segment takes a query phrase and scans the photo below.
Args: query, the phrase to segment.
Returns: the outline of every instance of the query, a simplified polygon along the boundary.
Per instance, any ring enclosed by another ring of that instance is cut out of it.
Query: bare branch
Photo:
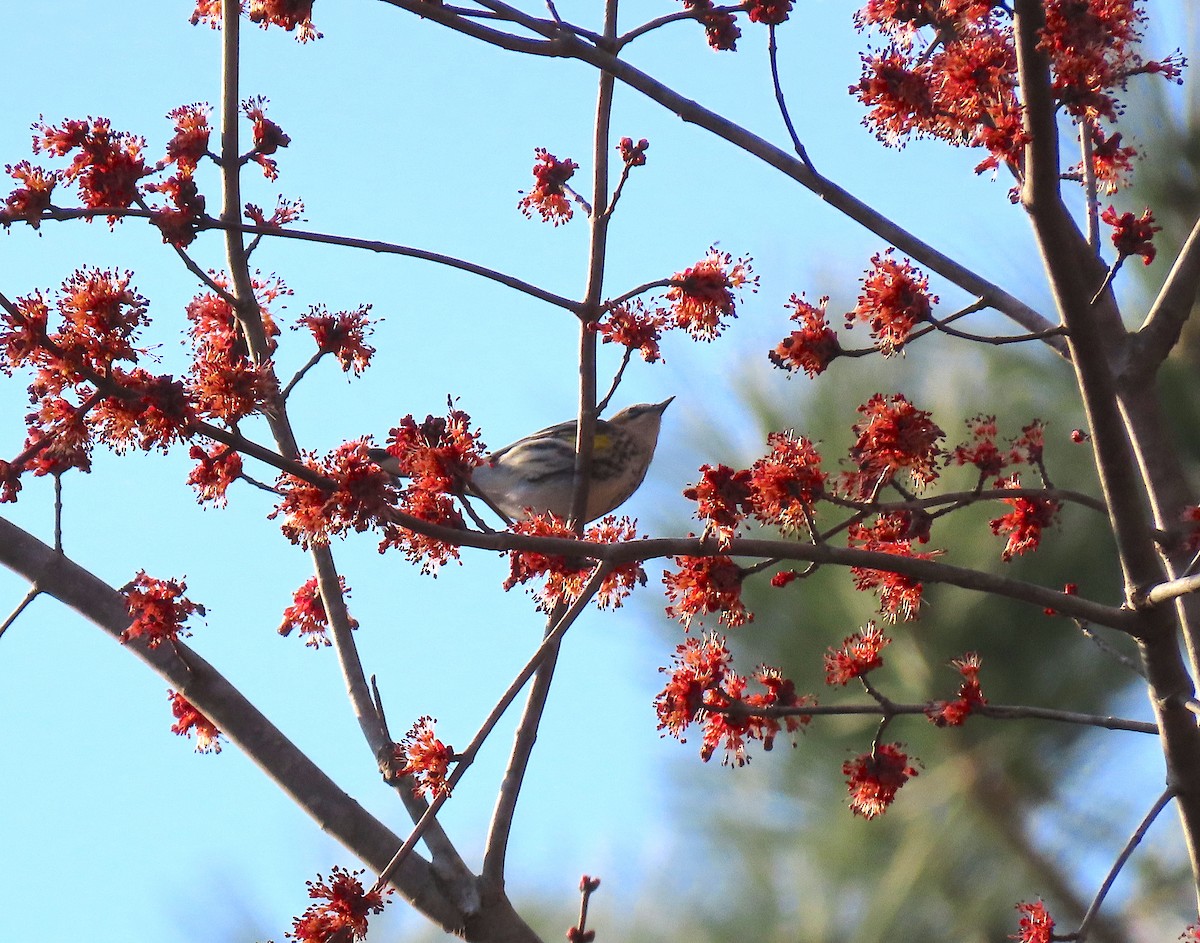
[[[1200,288],[1200,219],[1197,219],[1188,237],[1147,316],[1136,335],[1134,370],[1138,376],[1145,378],[1158,367],[1178,342],[1182,328],[1194,308]]]

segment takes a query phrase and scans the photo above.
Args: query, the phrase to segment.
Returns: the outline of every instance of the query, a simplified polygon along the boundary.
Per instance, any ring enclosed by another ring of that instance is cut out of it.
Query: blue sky
[[[86,932],[92,943],[145,939],[163,943],[272,935],[278,940],[304,904],[304,880],[351,862],[233,748],[209,758],[170,734],[165,685],[95,629],[49,599],[40,599],[0,642],[0,746],[5,770],[0,832],[6,876],[0,895],[0,937],[56,941]],[[515,209],[537,146],[580,162],[587,180],[596,76],[584,66],[493,52],[377,2],[316,5],[324,40],[302,47],[280,32],[244,28],[242,96],[266,95],[270,114],[292,138],[275,183],[247,174],[245,199],[269,206],[278,192],[306,202],[305,228],[419,246],[511,272],[553,291],[578,298],[585,278],[587,235],[582,219],[557,229],[526,220]],[[753,256],[764,281],[725,341],[708,347],[670,338],[664,366],[632,365],[615,405],[678,396],[664,423],[664,453],[626,511],[664,534],[687,529],[687,459],[728,460],[759,443],[727,393],[786,329],[783,305],[791,291],[848,295],[879,240],[635,94],[619,88],[613,133],[650,139],[649,163],[628,184],[613,226],[607,294],[673,273],[701,258],[710,244]],[[159,577],[187,577],[190,596],[210,609],[191,641],[359,801],[403,832],[402,809],[377,776],[345,699],[335,658],[274,634],[282,611],[311,570],[307,557],[281,538],[264,494],[242,488],[226,510],[200,510],[184,481],[190,464],[184,456],[99,454],[93,474],[66,479],[65,547],[73,558],[116,586],[142,568]],[[374,304],[377,357],[367,376],[349,383],[325,363],[299,387],[291,405],[303,446],[318,451],[369,432],[381,440],[400,416],[442,411],[447,393],[457,395],[494,447],[573,413],[576,327],[571,316],[457,271],[364,252],[268,240],[252,261],[292,287],[283,323],[322,303],[332,310]],[[509,886],[570,901],[580,873],[612,874],[610,901],[634,892],[632,875],[664,867],[671,811],[662,771],[686,749],[658,739],[651,704],[670,647],[655,627],[656,575],[623,613],[588,615],[570,635],[517,819]],[[442,737],[461,746],[535,646],[543,625],[527,595],[500,593],[505,561],[479,553],[426,579],[361,534],[333,548],[350,585],[363,661],[379,678],[394,734],[423,713],[437,716]],[[9,91],[0,110],[0,164],[29,157],[30,122],[100,114],[145,137],[155,158],[170,135],[169,109],[219,97],[219,33],[186,24],[190,3],[140,0],[104,8],[77,0],[43,0],[34,16],[0,8],[6,53],[0,72]],[[901,152],[881,152],[844,91],[858,76],[857,41],[842,2],[806,0],[804,14],[780,32],[792,112],[816,166],[921,235],[1021,294],[1039,263],[1004,184],[971,176],[975,156],[920,144]],[[82,264],[130,268],[156,319],[150,333],[167,372],[183,369],[183,309],[197,285],[151,229],[49,223],[39,235],[19,226],[0,238],[0,287],[9,297],[55,286]],[[740,54],[712,54],[694,24],[682,23],[630,49],[634,63],[783,146],[786,140],[771,97],[763,33],[747,23]],[[468,855],[476,854],[511,738],[511,722],[496,734],[442,816]],[[53,523],[48,483],[31,481],[7,516],[47,540]],[[20,448],[24,389],[0,381],[0,455]],[[310,356],[302,335],[285,332],[278,360],[284,377]],[[206,235],[193,251],[203,267],[221,267],[220,238]],[[16,605],[26,587],[0,572],[0,611]],[[627,4],[629,23],[675,6],[641,0]],[[775,375],[763,381],[769,395],[797,395]],[[728,771],[696,765],[695,776],[721,781]],[[200,177],[215,210],[215,176]]]

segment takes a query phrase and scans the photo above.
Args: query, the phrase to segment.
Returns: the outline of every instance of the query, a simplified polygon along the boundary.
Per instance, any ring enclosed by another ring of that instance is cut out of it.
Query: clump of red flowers
[[[57,126],[42,122],[33,125],[35,133],[33,148],[35,154],[44,151],[53,156],[74,155],[70,164],[61,174],[63,180],[76,184],[84,205],[90,208],[108,208],[121,209],[130,207],[139,196],[138,182],[152,171],[146,166],[143,155],[146,140],[129,132],[113,130],[109,118],[90,118],[84,119],[67,119]],[[112,214],[108,218],[110,225],[115,223],[118,217]]]
[[[678,620],[688,629],[694,617],[717,613],[719,621],[731,627],[736,627],[753,620],[753,615],[746,608],[741,598],[744,573],[729,556],[719,555],[710,557],[675,557],[675,563],[679,568],[678,572],[665,571],[662,579],[671,603],[666,609],[667,616]]]
[[[319,874],[316,881],[307,882],[309,898],[315,901],[298,917],[294,918],[292,930],[287,933],[297,943],[348,943],[349,939],[363,940],[368,932],[368,915],[381,913],[391,889],[366,891],[358,877],[363,871],[351,872],[334,866],[327,882]]]
[[[173,642],[180,637],[186,637],[191,634],[185,624],[193,614],[205,616],[205,608],[184,596],[187,587],[184,581],[156,579],[139,570],[134,579],[122,589],[132,622],[120,635],[123,643],[135,638],[143,638],[148,647],[153,648],[164,642]]]
[[[1009,934],[1009,939],[1016,940],[1020,943],[1051,943],[1054,937],[1055,922],[1046,909],[1043,902],[1039,900],[1035,902],[1022,902],[1017,904],[1016,908],[1021,915],[1019,922],[1019,932],[1015,934]]]
[[[941,451],[939,444],[945,434],[932,420],[928,411],[918,409],[901,394],[890,395],[876,394],[857,410],[865,417],[852,428],[857,440],[850,450],[850,457],[857,467],[856,472],[842,476],[848,491],[859,497],[873,497],[882,486],[891,483],[900,473],[907,473],[912,485],[919,490],[938,478],[936,467]]]
[[[446,790],[446,783],[450,765],[456,758],[453,748],[445,744],[436,737],[434,728],[436,720],[428,716],[423,716],[414,723],[401,742],[394,746],[393,757],[399,775],[413,777],[413,795],[431,797]]]
[[[543,585],[537,592],[538,608],[549,613],[559,602],[569,603],[578,598],[595,565],[587,561],[529,551],[510,551],[510,573],[502,587],[507,590],[536,578],[545,577]],[[616,566],[603,580],[595,596],[599,608],[619,608],[635,586],[646,584],[646,574],[638,560]],[[637,539],[636,523],[627,517],[619,519],[609,515],[592,524],[583,535],[585,540],[606,543],[616,543]],[[575,539],[577,534],[552,512],[516,521],[510,529],[517,534]]]
[[[726,325],[722,319],[735,317],[737,300],[735,293],[747,287],[753,292],[757,291],[758,277],[753,275],[750,258],[739,258],[735,261],[730,253],[721,251],[711,246],[708,255],[694,265],[671,276],[671,287],[665,295],[671,306],[669,313],[676,326],[684,330],[697,340],[711,341],[720,335]]]
[[[1132,255],[1141,255],[1145,266],[1151,264],[1156,256],[1156,249],[1152,242],[1153,234],[1162,230],[1161,226],[1156,225],[1153,214],[1148,208],[1137,218],[1131,211],[1120,214],[1110,205],[1101,213],[1101,220],[1113,228],[1111,239],[1118,252],[1118,262]]]
[[[573,216],[572,200],[578,198],[567,182],[578,168],[578,164],[570,159],[560,160],[544,148],[535,148],[536,160],[533,169],[535,184],[534,189],[522,197],[517,206],[527,218],[532,218],[533,212],[537,212],[544,222],[551,222],[556,226],[569,221]]]
[[[845,638],[840,649],[830,648],[824,659],[826,683],[830,685],[845,685],[855,677],[860,677],[877,668],[882,666],[883,662],[879,652],[892,641],[872,620],[862,629]]]
[[[676,648],[671,667],[659,669],[668,676],[667,684],[655,701],[660,729],[683,742],[686,731],[695,722],[703,728],[702,759],[707,762],[721,746],[725,752],[724,762],[743,766],[750,760],[745,751],[748,740],[762,741],[764,750],[770,750],[778,733],[785,730],[793,734],[811,721],[811,715],[789,714],[782,717],[761,716],[764,708],[804,707],[813,703],[809,697],[797,695],[793,684],[778,669],[763,665],[756,669],[753,679],[766,690],[760,693],[745,694],[748,680],[733,670],[731,656],[722,637],[713,635],[702,638],[690,638]]]
[[[282,622],[278,630],[279,635],[286,636],[296,629],[305,640],[305,645],[315,649],[332,644],[327,634],[329,622],[327,613],[319,591],[317,577],[309,578],[302,586],[295,591],[292,604],[285,609]],[[350,593],[346,586],[344,577],[338,577],[343,597],[348,597]],[[348,617],[349,625],[353,629],[358,627],[358,622],[352,617]]]
[[[593,327],[604,342],[621,344],[629,351],[639,351],[647,364],[662,360],[659,346],[666,323],[663,309],[647,310],[643,303],[635,299],[624,302],[609,309]]]
[[[1062,502],[1047,498],[1014,497],[1002,499],[1014,510],[989,522],[992,532],[997,535],[1008,534],[1008,539],[1002,554],[1003,561],[1009,561],[1015,556],[1036,550],[1039,546],[1043,530],[1056,524]],[[997,480],[997,487],[1009,489],[1020,488],[1020,476],[1016,474]]]
[[[14,178],[20,185],[5,198],[4,205],[0,210],[0,224],[6,227],[16,220],[23,219],[35,229],[39,229],[41,216],[50,206],[50,196],[59,179],[59,173],[35,166],[26,160],[14,165],[5,165],[5,172]]]
[[[929,292],[928,278],[907,260],[897,261],[892,257],[892,249],[876,255],[871,260],[872,267],[863,279],[862,290],[855,309],[846,315],[846,326],[851,328],[857,320],[867,324],[878,348],[886,356],[890,356],[902,349],[910,333],[918,324],[928,321],[938,298]]]
[[[967,653],[962,658],[953,660],[951,664],[963,678],[956,699],[949,701],[937,701],[926,710],[926,715],[936,725],[941,727],[962,725],[966,719],[977,707],[987,704],[987,699],[982,693],[979,678],[981,662],[978,653]]]
[[[815,305],[808,303],[802,295],[792,294],[788,304],[795,309],[789,318],[799,323],[802,329],[793,331],[768,353],[769,359],[775,366],[788,371],[803,370],[809,377],[814,377],[825,371],[831,362],[843,352],[836,334],[830,327],[826,315],[828,296],[821,297]]]
[[[196,753],[220,753],[222,748],[220,741],[221,733],[218,728],[201,713],[180,693],[168,690],[168,696],[171,702],[173,716],[177,719],[170,729],[179,736],[190,736],[194,734],[196,738]]]
[[[847,777],[847,784],[850,795],[850,807],[853,813],[871,819],[884,813],[894,800],[897,792],[908,780],[918,775],[917,769],[909,763],[909,757],[898,743],[879,744],[872,753],[863,754],[843,764],[843,772]]]
[[[366,339],[373,331],[373,322],[369,316],[372,305],[366,304],[353,311],[341,311],[331,315],[323,305],[313,307],[310,312],[300,318],[297,327],[304,326],[312,333],[320,354],[332,353],[337,359],[343,371],[361,375],[369,365],[375,349],[366,343]]]
[[[928,536],[922,529],[913,533],[910,515],[902,514],[881,514],[873,525],[854,523],[848,529],[849,545],[860,549],[914,559],[931,559],[938,552],[917,552],[912,549],[913,541],[923,542]],[[919,611],[922,595],[922,583],[914,577],[888,570],[859,567],[851,567],[856,586],[859,591],[873,590],[877,592],[880,602],[880,609],[891,621],[915,619]]]

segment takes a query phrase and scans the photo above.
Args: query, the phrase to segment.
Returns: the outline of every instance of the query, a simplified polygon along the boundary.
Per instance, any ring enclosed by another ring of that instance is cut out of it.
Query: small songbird
[[[577,420],[570,420],[545,428],[485,456],[483,463],[473,469],[467,487],[511,519],[519,519],[528,512],[539,514],[550,512],[566,520],[569,514],[574,474]],[[596,420],[585,522],[593,521],[616,509],[638,489],[645,477],[656,448],[663,413],[674,397],[655,404],[638,404],[623,409],[608,420]],[[381,468],[394,474],[399,471],[395,458],[382,449],[371,449],[368,454]]]

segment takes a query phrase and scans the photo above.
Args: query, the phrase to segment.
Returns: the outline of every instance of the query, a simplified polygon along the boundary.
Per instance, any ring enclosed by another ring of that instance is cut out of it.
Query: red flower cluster
[[[349,943],[350,939],[363,940],[368,928],[368,915],[381,913],[386,903],[385,898],[391,889],[365,891],[358,877],[363,871],[350,872],[334,866],[327,883],[319,874],[316,882],[307,882],[309,899],[326,902],[311,904],[302,915],[293,919],[293,929],[287,934],[297,943]]]
[[[400,743],[394,746],[393,758],[398,767],[399,775],[413,777],[413,794],[417,796],[425,795],[431,797],[446,790],[446,781],[450,763],[456,760],[454,749],[436,738],[434,730],[436,720],[428,716],[423,716],[416,721]]]
[[[944,432],[931,421],[931,413],[916,408],[900,393],[889,396],[876,394],[857,410],[866,418],[852,427],[857,439],[850,451],[850,457],[857,467],[857,472],[841,476],[847,492],[862,498],[873,498],[881,487],[893,481],[898,473],[906,470],[914,487],[920,489],[938,478],[936,463],[941,451],[937,443],[944,438]]]
[[[244,210],[246,218],[258,226],[270,229],[279,229],[301,218],[305,207],[302,200],[290,200],[280,196],[277,200],[277,205],[268,219],[261,207],[251,203],[245,204]]]
[[[971,441],[956,446],[950,453],[947,459],[947,464],[965,465],[970,464],[979,469],[981,482],[984,478],[996,475],[1008,464],[1009,459],[996,444],[998,433],[995,415],[979,415],[965,422],[971,434]]]
[[[879,652],[892,640],[871,620],[864,628],[845,638],[841,650],[830,648],[824,659],[827,685],[845,685],[854,678],[862,676],[884,664]]]
[[[750,258],[739,258],[735,262],[731,254],[717,250],[714,245],[706,257],[687,269],[672,276],[671,287],[665,296],[671,304],[670,314],[676,326],[688,332],[694,339],[708,341],[715,339],[727,325],[721,319],[736,317],[736,301],[734,293],[749,285],[751,292],[756,292],[759,279],[753,275]]]
[[[252,121],[254,145],[251,158],[262,167],[265,178],[273,180],[278,176],[277,162],[269,157],[280,148],[289,146],[291,138],[274,122],[265,116],[267,101],[266,97],[258,96],[241,103],[242,112]],[[311,0],[304,5],[311,6]],[[252,12],[251,19],[255,19]]]
[[[16,220],[23,219],[35,229],[39,229],[41,216],[50,206],[50,196],[59,179],[59,173],[35,166],[26,160],[15,165],[5,165],[5,171],[21,185],[5,198],[4,206],[0,210],[0,225],[7,227]]]
[[[1152,243],[1153,234],[1163,228],[1155,224],[1153,213],[1147,208],[1140,217],[1135,217],[1131,211],[1119,215],[1111,205],[1101,213],[1101,220],[1114,228],[1111,239],[1118,252],[1118,259],[1122,260],[1131,255],[1142,255],[1144,266],[1152,263],[1156,254],[1156,249]]]
[[[1055,525],[1062,503],[1052,499],[1016,497],[1003,499],[1006,504],[1012,506],[1014,510],[988,522],[994,535],[1008,534],[1008,540],[1001,557],[1007,562],[1016,556],[1038,549],[1043,529]],[[1004,488],[1020,488],[1020,476],[1015,474],[997,481],[997,486]]]
[[[174,120],[175,136],[166,144],[166,159],[168,163],[174,163],[180,172],[189,174],[195,171],[201,158],[207,155],[211,131],[208,120],[211,109],[207,104],[197,103],[189,105],[180,106],[166,115]]]
[[[282,622],[278,630],[279,635],[287,636],[294,630],[298,630],[300,635],[305,638],[305,645],[315,649],[332,644],[327,634],[328,616],[319,591],[317,577],[309,578],[294,594],[293,603],[284,610]],[[338,577],[343,597],[349,597],[350,591],[346,586],[344,577]],[[351,616],[349,622],[351,629],[358,628],[359,623]]]
[[[951,664],[963,678],[956,699],[951,701],[938,701],[926,709],[926,714],[935,725],[941,727],[962,725],[975,708],[988,702],[982,692],[978,677],[981,663],[978,653],[968,653],[960,659],[953,660]]]
[[[876,28],[889,39],[881,52],[864,55],[861,80],[850,89],[869,109],[864,121],[883,142],[897,146],[910,136],[933,136],[952,144],[984,147],[990,154],[977,166],[977,173],[1004,165],[1020,176],[1026,138],[1022,127],[1011,13],[1004,5],[980,0],[941,0],[931,3],[914,3],[907,0],[871,0],[856,16],[860,29]],[[1182,63],[1173,58],[1145,62],[1135,53],[1143,17],[1138,0],[1049,0],[1040,44],[1051,60],[1054,99],[1078,120],[1093,124],[1099,119],[1115,120],[1120,110],[1114,94],[1133,74],[1152,73],[1177,81]],[[1094,168],[1102,184],[1115,187],[1134,151],[1120,148],[1117,139],[1097,135],[1099,157]],[[922,41],[922,29],[929,29],[929,42]]]
[[[188,736],[194,733],[196,737],[196,753],[220,753],[222,748],[220,741],[221,731],[193,706],[182,694],[169,690],[168,695],[176,721],[170,729],[179,736]]]
[[[212,501],[215,505],[224,506],[227,502],[226,493],[230,485],[242,475],[242,462],[240,454],[234,450],[220,445],[214,446],[208,451],[196,444],[189,449],[189,457],[200,462],[188,476],[187,483],[197,490],[199,502]]]
[[[790,714],[782,718],[766,717],[754,713],[764,708],[808,706],[811,702],[808,696],[797,696],[793,683],[782,676],[778,669],[763,665],[756,669],[753,679],[765,688],[765,692],[745,695],[747,679],[732,670],[732,659],[723,638],[713,635],[702,639],[690,638],[676,648],[671,667],[659,669],[668,676],[667,684],[655,701],[659,729],[686,743],[683,735],[693,722],[703,726],[702,758],[706,763],[720,746],[725,750],[724,762],[743,766],[750,760],[745,751],[747,740],[760,740],[765,750],[770,750],[778,733],[783,730],[793,733],[810,723],[811,716]]]
[[[314,306],[308,314],[301,317],[297,326],[305,326],[312,334],[320,352],[334,354],[341,365],[343,371],[361,375],[369,365],[375,349],[365,342],[365,338],[373,332],[373,322],[368,316],[372,306],[366,303],[354,311],[342,311],[331,315],[324,306]]]
[[[249,0],[247,12],[249,20],[265,29],[272,25],[279,26],[289,32],[297,32],[297,41],[302,43],[321,38],[322,34],[316,30],[311,21],[313,0]]]
[[[471,418],[465,411],[450,408],[445,418],[428,415],[423,422],[417,423],[411,414],[405,416],[396,427],[389,431],[387,451],[397,462],[399,476],[411,478],[413,488],[441,494],[458,494],[473,468],[482,463],[479,432],[471,429]]]
[[[35,124],[34,153],[44,152],[59,157],[74,153],[71,163],[61,174],[62,179],[76,184],[85,206],[92,208],[128,208],[138,197],[138,181],[152,171],[146,166],[142,153],[145,147],[145,140],[128,132],[113,131],[108,118],[84,119],[67,119],[58,126],[41,123]],[[116,223],[117,215],[107,217],[110,225]]]
[[[545,582],[537,592],[538,608],[548,613],[559,602],[569,603],[578,597],[594,566],[590,561],[516,550],[509,553],[510,574],[502,586],[506,590],[545,575]],[[633,561],[616,567],[602,582],[596,596],[598,608],[619,608],[636,585],[645,585],[647,577],[639,561]],[[627,517],[618,519],[610,514],[591,525],[584,533],[584,539],[596,542],[615,543],[637,539],[636,523]],[[563,520],[551,513],[517,521],[511,528],[512,532],[529,536],[541,536],[575,539],[576,535]]]
[[[906,514],[882,514],[871,527],[856,522],[849,529],[849,543],[853,547],[857,544],[860,549],[918,559],[931,559],[940,551],[915,553],[912,549],[913,540],[923,541],[928,538],[925,530],[920,527],[914,532],[912,519]],[[879,597],[881,611],[893,622],[900,619],[911,621],[917,617],[922,595],[922,584],[915,578],[891,571],[856,567],[851,568],[857,590],[875,590]]]
[[[772,25],[779,25],[787,20],[792,9],[793,0],[749,0],[747,14],[749,21]]]
[[[647,364],[657,362],[662,359],[659,347],[663,330],[671,325],[666,322],[664,309],[647,310],[641,302],[635,299],[620,304],[608,310],[593,327],[605,343],[617,343],[631,351],[638,350]]]
[[[281,474],[275,486],[282,499],[269,517],[273,519],[282,515],[284,519],[281,529],[288,539],[306,549],[311,545],[327,544],[331,535],[340,535],[352,530],[360,533],[377,523],[379,516],[390,506],[393,494],[388,475],[368,458],[364,440],[353,440],[341,444],[320,461],[309,455],[302,462],[314,473],[335,483],[333,489],[286,473]]]
[[[850,807],[853,813],[871,819],[884,813],[894,800],[897,792],[909,779],[918,775],[916,768],[909,764],[909,758],[898,743],[881,744],[871,753],[863,754],[843,764],[843,772],[847,777],[847,783],[850,794]]]
[[[617,148],[624,163],[629,167],[644,166],[646,162],[645,153],[649,146],[648,140],[643,138],[635,144],[630,137],[622,137],[619,142]]]
[[[707,41],[711,48],[717,51],[736,51],[736,41],[741,35],[741,30],[736,24],[736,17],[733,13],[715,8],[712,0],[683,0],[684,4],[704,26]]]
[[[544,222],[552,222],[555,226],[569,221],[573,215],[573,207],[568,195],[574,198],[574,193],[566,184],[580,165],[569,159],[561,161],[544,148],[535,148],[536,161],[533,168],[535,187],[518,202],[518,207],[527,218],[531,218],[534,210],[538,212]]]
[[[1022,902],[1017,904],[1016,908],[1021,915],[1019,923],[1019,933],[1009,935],[1009,939],[1013,939],[1023,943],[1050,943],[1055,938],[1053,933],[1055,922],[1046,909],[1041,900],[1034,902]]]
[[[139,571],[133,580],[122,589],[132,621],[120,636],[123,644],[134,638],[143,638],[150,649],[164,642],[173,642],[180,637],[187,637],[191,634],[185,624],[192,614],[205,615],[205,608],[187,599],[183,594],[187,587],[184,581],[161,580],[147,576],[146,571]]]
[[[673,601],[666,609],[667,615],[680,621],[688,629],[694,617],[718,613],[718,620],[731,627],[736,627],[753,620],[753,614],[746,609],[741,598],[743,571],[727,556],[720,555],[711,557],[675,557],[675,564],[681,569],[676,573],[667,570],[663,576],[667,597]]]
[[[809,528],[815,503],[822,494],[827,475],[820,470],[821,457],[809,440],[789,433],[777,432],[769,435],[770,453],[747,470],[736,471],[724,465],[701,466],[701,481],[684,490],[683,496],[698,503],[697,516],[707,521],[706,531],[716,535],[721,546],[726,549],[732,541],[740,524],[749,513],[763,523],[776,526],[787,533]]]
[[[801,369],[810,377],[815,377],[824,371],[834,359],[842,354],[842,348],[826,317],[827,296],[820,298],[815,306],[806,302],[802,294],[798,296],[793,293],[788,302],[795,310],[789,318],[801,324],[802,328],[793,332],[767,354],[774,366],[790,371]]]
[[[891,356],[902,349],[909,334],[916,325],[929,320],[933,305],[938,302],[938,297],[929,293],[928,279],[906,259],[898,262],[891,257],[893,250],[889,249],[881,255],[877,253],[871,260],[872,267],[863,279],[862,290],[855,309],[846,315],[846,327],[851,328],[857,320],[869,325],[871,335],[880,351],[886,356]]]

